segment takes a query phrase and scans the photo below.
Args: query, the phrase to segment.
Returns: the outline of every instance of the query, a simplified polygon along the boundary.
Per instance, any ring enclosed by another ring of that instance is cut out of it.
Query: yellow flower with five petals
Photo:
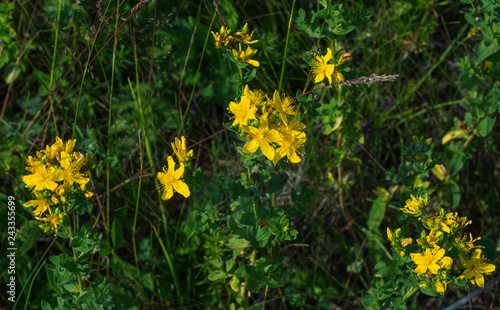
[[[438,247],[433,249],[427,248],[424,254],[418,253],[411,253],[410,256],[413,261],[417,266],[413,271],[419,275],[425,274],[428,270],[433,274],[437,274],[438,270],[442,267],[437,263],[445,255],[445,250]]]
[[[26,186],[30,188],[34,187],[34,191],[41,191],[45,189],[54,190],[58,185],[55,181],[55,168],[51,166],[47,166],[39,160],[33,159],[33,157],[29,156],[28,160],[29,166],[25,169],[31,172],[31,174],[23,176],[22,179]]]
[[[257,112],[257,108],[251,104],[249,97],[243,96],[240,101],[240,103],[230,102],[229,106],[227,109],[234,115],[233,126],[235,126],[238,124],[242,125],[246,125],[247,120],[256,119],[255,113]]]
[[[164,165],[163,172],[159,172],[157,175],[157,179],[159,180],[160,184],[160,190],[164,190],[162,194],[161,199],[166,200],[170,199],[173,195],[174,191],[182,195],[186,198],[190,196],[190,192],[189,188],[185,182],[181,179],[184,174],[185,169],[183,164],[181,163],[179,168],[175,171],[175,163],[172,157],[170,155],[167,160],[168,164],[168,170]]]
[[[42,194],[39,192],[35,192],[35,194],[38,199],[28,201],[22,205],[25,207],[34,207],[33,213],[35,216],[39,216],[45,212],[49,207],[49,199],[47,198],[43,198]]]
[[[332,51],[328,47],[326,56],[316,56],[316,58],[313,62],[312,68],[313,74],[315,78],[314,83],[318,83],[324,80],[325,76],[328,79],[330,84],[332,83],[332,76],[334,72],[335,68],[335,64],[328,64],[328,62],[332,57]]]
[[[62,169],[59,169],[55,172],[57,181],[64,181],[64,187],[71,187],[74,183],[78,183],[83,190],[86,184],[91,180],[79,171],[86,162],[85,157],[80,157],[75,160],[72,156],[64,151],[60,152],[60,164]],[[78,154],[77,152],[73,154]]]
[[[495,270],[495,265],[487,263],[485,259],[481,258],[482,251],[480,249],[476,249],[472,254],[469,260],[465,259],[462,254],[459,256],[461,265],[466,268],[463,273],[460,277],[460,279],[469,279],[473,284],[477,284],[480,287],[484,287],[484,278],[483,274],[489,274]]]
[[[250,141],[245,144],[243,148],[243,152],[250,154],[256,152],[260,148],[262,152],[269,160],[273,160],[275,156],[275,150],[271,144],[272,143],[277,143],[282,141],[282,138],[278,131],[274,129],[269,129],[268,113],[261,115],[259,128],[248,126],[242,126],[244,131],[248,133]]]

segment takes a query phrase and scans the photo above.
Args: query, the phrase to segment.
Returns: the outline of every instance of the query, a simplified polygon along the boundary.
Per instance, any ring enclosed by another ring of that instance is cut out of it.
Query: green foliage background
[[[45,266],[33,277],[29,277],[49,247],[49,255],[65,252],[64,240],[43,235],[31,213],[21,205],[30,198],[22,180],[26,157],[60,137],[64,139],[77,138],[81,149],[96,156],[92,185],[95,196],[88,214],[81,214],[81,222],[89,221],[103,237],[90,263],[92,279],[107,278],[118,309],[162,309],[180,307],[206,309],[238,307],[228,279],[218,270],[231,269],[237,261],[228,259],[239,244],[222,244],[210,217],[209,205],[227,206],[230,198],[193,192],[188,200],[176,196],[165,203],[159,199],[154,178],[172,152],[170,144],[176,136],[185,135],[191,145],[220,131],[228,121],[226,107],[238,94],[233,82],[235,73],[214,47],[211,31],[217,32],[221,25],[213,4],[207,1],[164,1],[143,3],[135,14],[130,13],[138,3],[126,0],[113,15],[120,1],[65,1],[50,0],[5,2],[0,3],[0,95],[2,108],[0,150],[0,198],[4,206],[10,194],[17,199],[17,293],[25,286],[16,308],[41,309],[42,299],[54,306],[61,293]],[[390,274],[385,228],[398,226],[398,209],[403,198],[399,193],[381,199],[379,186],[391,191],[384,170],[401,163],[402,149],[415,136],[432,137],[438,151],[443,153],[444,168],[421,183],[432,192],[433,206],[455,210],[473,220],[472,235],[481,237],[488,259],[498,266],[500,211],[499,109],[500,105],[500,7],[495,1],[343,1],[343,8],[362,14],[363,20],[343,21],[350,33],[336,32],[335,42],[353,54],[345,79],[378,74],[400,74],[396,82],[343,87],[349,107],[341,133],[345,142],[339,149],[338,132],[331,130],[338,112],[335,86],[314,99],[319,115],[306,116],[307,141],[302,162],[287,169],[291,177],[277,195],[277,205],[293,202],[299,206],[289,224],[298,231],[297,238],[271,250],[264,246],[258,251],[279,259],[281,288],[260,287],[252,293],[250,305],[256,308],[341,309],[363,308],[361,293],[369,288],[374,276]],[[261,64],[251,86],[272,93],[279,86],[292,1],[238,1],[220,0],[220,11],[229,28],[237,30],[247,21],[258,41],[256,58]],[[223,188],[231,188],[244,170],[237,147],[241,142],[227,131],[196,146],[193,172],[202,167],[206,190],[214,193]],[[281,91],[291,95],[314,88],[306,59],[312,49],[324,52],[330,41],[292,24]],[[450,287],[443,297],[429,297],[417,292],[408,303],[408,308],[443,307],[467,295],[467,290]],[[500,304],[498,285],[474,299],[474,306],[485,308]],[[319,11],[325,1],[296,1],[293,19],[304,12],[310,22],[312,10]],[[8,261],[3,254],[0,258],[2,285]],[[2,286],[0,307],[11,308]],[[136,230],[132,231],[136,201],[140,201]],[[0,227],[7,227],[6,208],[1,208]],[[132,238],[137,242],[139,265],[135,266]],[[343,217],[341,195],[352,221]],[[1,253],[5,253],[7,235],[2,232]],[[256,178],[267,179],[262,170]],[[321,116],[322,125],[313,121]]]

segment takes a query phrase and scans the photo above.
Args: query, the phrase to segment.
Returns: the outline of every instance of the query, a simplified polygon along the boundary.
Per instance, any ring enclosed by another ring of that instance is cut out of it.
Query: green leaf
[[[84,304],[88,303],[93,300],[93,296],[92,296],[91,292],[87,291],[87,292],[77,298],[75,301],[76,304]]]
[[[500,43],[499,45],[496,39],[491,42],[491,44],[487,46],[485,40],[482,41],[476,48],[475,55],[476,53],[476,62],[481,62],[485,60],[490,56],[494,54],[499,51],[500,51]]]
[[[235,262],[235,258],[234,257],[226,261],[226,272],[230,272],[234,266]]]
[[[256,75],[256,69],[252,69],[252,70],[248,72],[244,75],[243,80],[246,83],[248,83],[252,81]]]
[[[67,283],[63,285],[64,289],[65,289],[69,292],[73,293],[77,293],[79,292],[79,288],[77,283],[75,279],[73,282]]]
[[[64,269],[65,270],[57,270],[57,268],[54,272],[54,282],[58,285],[63,285],[73,280],[73,274],[70,272]]]
[[[440,296],[442,295],[438,293],[434,287],[429,288],[425,287],[420,287],[420,289],[425,295],[432,296]]]
[[[457,174],[462,168],[464,164],[465,160],[465,155],[462,151],[458,151],[453,154],[453,155],[450,162],[449,173],[450,176],[453,176]]]
[[[16,66],[14,65],[16,64],[11,64],[7,66],[4,72],[5,79],[5,83],[8,84],[9,84],[13,82],[17,79],[21,72],[21,68]]]
[[[340,26],[333,29],[332,33],[336,34],[337,35],[345,35],[349,33],[355,29],[354,25],[340,25]]]
[[[246,248],[252,245],[250,243],[248,240],[241,238],[230,238],[228,243],[226,243],[227,246],[233,250],[238,250],[238,251]]]
[[[42,300],[41,304],[42,310],[52,310],[52,308],[49,303],[44,300]]]
[[[478,128],[478,133],[483,137],[487,136],[492,130],[495,124],[496,118],[488,116],[486,116],[478,125],[477,130]]]
[[[58,307],[59,310],[69,310],[70,308],[67,300],[64,299],[60,297],[57,297]]]
[[[454,208],[458,207],[461,197],[460,189],[457,183],[451,180],[446,183],[448,192],[448,195],[450,202],[451,207]]]
[[[261,270],[259,270],[256,266],[252,265],[240,265],[240,267],[234,273],[240,277],[249,278],[251,278],[257,281],[262,281],[264,277],[264,275]]]
[[[247,226],[253,226],[257,224],[257,219],[256,214],[252,211],[248,212],[243,213],[240,217],[239,216],[236,220],[239,224]]]
[[[374,270],[374,275],[378,277],[382,277],[382,278],[387,276],[391,270],[384,261],[380,261],[375,265]]]
[[[275,193],[280,192],[283,188],[285,184],[286,180],[286,178],[284,175],[272,174],[270,183],[270,187],[268,188],[266,192],[269,193]]]
[[[99,248],[99,254],[103,256],[106,256],[112,253],[112,251],[110,243],[108,240],[103,240],[101,241],[100,241],[98,246]]]
[[[371,307],[376,305],[378,303],[378,299],[376,297],[369,295],[364,292],[363,293],[361,300],[362,303],[365,308]]]
[[[208,279],[211,281],[215,281],[221,279],[225,277],[225,273],[223,271],[217,270],[212,272],[208,275]]]
[[[267,243],[271,235],[271,234],[267,228],[266,226],[259,228],[256,236],[257,246],[262,247],[266,246]]]
[[[368,216],[367,222],[367,226],[370,231],[374,232],[379,230],[379,227],[385,215],[387,201],[386,197],[382,196],[376,199],[372,204],[369,215]]]

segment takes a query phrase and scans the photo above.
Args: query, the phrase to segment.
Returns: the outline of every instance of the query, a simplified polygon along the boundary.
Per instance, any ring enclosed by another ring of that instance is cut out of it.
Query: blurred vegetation
[[[327,38],[315,37],[313,31],[298,30],[296,19],[302,10],[308,20],[329,1],[219,1],[220,17],[213,3],[206,1],[27,1],[0,2],[0,69],[1,79],[0,200],[6,206],[8,195],[17,198],[17,308],[42,309],[41,300],[47,300],[55,308],[61,292],[42,263],[48,255],[66,252],[63,239],[45,235],[23,203],[31,199],[21,179],[27,156],[54,142],[56,136],[66,139],[76,138],[84,151],[95,156],[92,178],[93,206],[79,221],[89,221],[102,239],[90,262],[92,279],[106,277],[117,309],[160,309],[175,308],[220,309],[239,307],[229,279],[214,277],[213,272],[233,256],[233,250],[210,231],[218,223],[200,219],[214,198],[194,192],[188,200],[177,196],[164,203],[156,190],[156,175],[172,152],[174,137],[186,136],[189,146],[226,128],[228,103],[240,95],[234,69],[215,47],[211,31],[218,32],[222,22],[235,31],[247,23],[254,32],[259,70],[251,86],[271,94],[279,87],[281,72],[285,68],[280,90],[292,96],[315,88],[308,63],[314,50],[324,55],[329,45],[351,53],[352,59],[343,72],[345,80],[376,74],[400,74],[396,82],[326,88],[309,101],[311,112],[305,118],[307,139],[303,161],[286,169],[290,177],[277,200],[277,206],[293,202],[300,207],[289,224],[299,232],[296,239],[271,249],[263,246],[259,251],[279,259],[282,282],[277,288],[258,287],[249,298],[250,307],[276,309],[363,309],[361,297],[380,270],[373,268],[380,262],[390,263],[385,227],[397,227],[400,204],[407,198],[386,179],[385,170],[402,163],[402,149],[415,137],[432,137],[436,152],[443,152],[443,163],[421,185],[432,194],[431,208],[453,210],[472,220],[471,233],[480,237],[490,262],[497,265],[500,248],[500,147],[500,81],[500,6],[494,1],[343,1],[341,7],[359,17],[347,33],[338,32]],[[236,147],[241,142],[227,130],[195,146],[194,171],[202,167],[205,179],[220,184],[222,177],[237,178],[246,172]],[[450,286],[443,296],[412,295],[407,305],[410,309],[430,308],[441,309],[467,295],[468,290]],[[472,299],[473,308],[486,308],[500,305],[498,285]],[[7,258],[0,257],[1,277],[7,281]],[[6,207],[0,209],[0,227],[7,227]],[[0,303],[2,310],[13,306],[2,293]],[[343,116],[343,127],[332,130],[339,115]],[[7,236],[2,233],[1,253],[5,253]],[[172,281],[177,276],[182,295]],[[136,226],[133,213],[139,200]],[[287,35],[292,9],[293,13],[288,43]],[[134,254],[132,239],[137,243],[137,258]]]

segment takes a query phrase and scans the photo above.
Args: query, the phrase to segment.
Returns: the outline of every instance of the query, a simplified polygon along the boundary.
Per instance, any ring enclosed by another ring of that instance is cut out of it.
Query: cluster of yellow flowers
[[[312,60],[312,64],[311,66],[313,74],[315,78],[314,82],[319,83],[323,81],[326,77],[331,85],[332,83],[332,76],[336,83],[342,81],[343,77],[342,73],[335,67],[347,61],[352,59],[351,54],[346,52],[342,52],[338,58],[335,64],[328,64],[332,58],[332,51],[328,47],[326,56],[322,56],[318,54],[315,55],[315,59]]]
[[[249,32],[248,27],[248,23],[246,23],[242,29],[242,30],[232,34],[230,29],[227,28],[223,25],[218,33],[211,32],[214,36],[216,48],[225,48],[229,51],[231,51],[235,60],[239,62],[245,63],[245,62],[255,67],[257,67],[261,64],[257,61],[250,58],[256,54],[257,50],[253,49],[248,45],[253,44],[259,41],[257,40],[252,40],[252,38],[254,31]],[[242,50],[242,43],[247,45],[247,47],[245,51]],[[238,50],[235,49],[237,42],[238,44]]]
[[[286,156],[288,161],[295,163],[302,161],[298,155],[303,153],[300,150],[306,141],[305,125],[295,118],[301,114],[298,111],[298,107],[294,105],[294,100],[285,94],[281,95],[276,90],[271,100],[262,90],[250,90],[246,84],[243,94],[239,102],[230,102],[228,109],[233,115],[232,117],[233,121],[232,126],[240,125],[239,130],[241,135],[249,140],[243,147],[243,152],[250,154],[256,152],[259,148],[267,158],[277,164],[279,160]]]
[[[409,251],[411,260],[416,266],[413,272],[417,274],[421,287],[435,287],[437,292],[442,293],[447,289],[447,283],[453,282],[454,272],[458,269],[452,270],[454,262],[453,257],[458,255],[460,264],[456,267],[464,270],[458,279],[468,281],[481,287],[484,287],[484,275],[488,275],[495,270],[495,266],[482,257],[481,247],[473,243],[481,238],[473,239],[472,234],[468,234],[471,238],[467,241],[467,235],[463,233],[463,229],[472,222],[465,217],[459,217],[457,213],[447,212],[443,209],[438,212],[427,212],[426,208],[429,203],[429,197],[416,197],[412,194],[410,199],[406,200],[406,205],[400,210],[418,218],[423,229],[415,245],[412,238],[404,238],[400,227],[393,232],[387,227],[387,234],[395,253],[404,258]],[[406,250],[411,247],[411,251]]]
[[[179,168],[175,169],[176,165],[172,156],[167,157],[168,169],[165,165],[162,170],[164,171],[157,174],[157,178],[160,184],[159,187],[163,191],[161,199],[166,200],[170,199],[173,195],[174,191],[182,195],[186,198],[190,196],[190,192],[189,188],[183,179],[185,175],[185,167],[194,157],[193,150],[187,151],[185,136],[182,136],[180,141],[176,136],[174,143],[171,143],[174,152],[179,162]]]
[[[32,191],[37,198],[24,203],[24,207],[30,207],[34,208],[33,213],[36,219],[44,222],[39,226],[47,233],[54,231],[57,236],[58,230],[58,225],[62,223],[71,207],[70,201],[77,194],[83,194],[88,198],[94,194],[85,187],[90,180],[88,171],[84,171],[90,158],[78,152],[73,152],[73,149],[76,144],[76,139],[70,140],[65,143],[57,136],[55,144],[47,145],[45,150],[38,151],[35,157],[29,156],[27,160],[28,165],[25,169],[31,173],[23,176],[22,180]]]

